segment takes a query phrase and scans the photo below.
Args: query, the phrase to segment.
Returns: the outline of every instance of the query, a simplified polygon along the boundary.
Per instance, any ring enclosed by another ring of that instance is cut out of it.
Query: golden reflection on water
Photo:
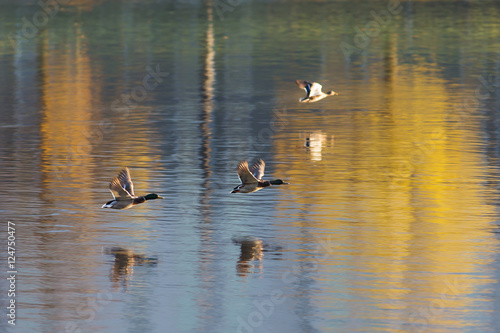
[[[49,51],[51,45],[49,39],[45,38],[43,44],[42,59],[43,80],[41,96],[43,108],[43,113],[41,126],[43,159],[46,163],[43,166],[48,177],[58,175],[56,167],[61,166],[72,169],[71,173],[77,178],[82,177],[84,181],[90,181],[84,177],[89,174],[88,170],[91,165],[91,143],[88,135],[91,131],[92,107],[92,96],[93,84],[91,80],[90,64],[84,47],[80,38],[76,38],[74,48],[67,47],[59,52]]]
[[[32,265],[48,277],[41,281],[42,285],[60,284],[54,281],[71,273],[79,277],[79,284],[67,283],[56,291],[41,291],[44,304],[58,303],[62,310],[57,312],[62,320],[74,319],[80,321],[88,315],[77,312],[82,308],[82,300],[78,297],[70,297],[66,295],[99,295],[103,286],[87,276],[94,276],[97,263],[93,261],[99,250],[103,234],[108,233],[124,236],[131,247],[141,240],[151,239],[148,217],[140,213],[131,217],[112,215],[100,210],[96,197],[104,203],[112,198],[106,185],[121,167],[133,165],[131,171],[136,191],[139,195],[149,193],[152,175],[146,168],[137,167],[143,165],[155,165],[158,159],[157,151],[150,145],[135,144],[131,146],[122,144],[121,138],[128,135],[111,126],[99,130],[99,124],[103,119],[110,123],[121,123],[130,121],[116,114],[106,119],[98,111],[103,107],[99,97],[102,82],[93,81],[93,69],[79,25],[74,26],[71,44],[52,40],[45,35],[41,44],[41,76],[40,91],[42,110],[40,129],[41,171],[43,175],[42,196],[45,203],[44,210],[54,209],[59,213],[47,218],[41,218],[42,225],[39,249],[49,247],[57,260],[53,262],[37,261]],[[128,261],[127,256],[114,253],[117,257],[110,276],[113,288],[118,289],[120,285],[125,289],[138,260],[143,262],[142,258],[132,253]],[[148,142],[153,135],[142,127],[134,131],[133,136],[137,142]],[[111,226],[111,230],[102,229],[100,225],[116,220],[127,222],[125,227]],[[106,140],[111,142],[112,151],[107,151],[102,148]],[[143,116],[149,112],[149,108],[142,106],[140,111]],[[95,158],[96,154],[106,156],[105,163]],[[75,261],[82,253],[86,254],[82,260]],[[70,258],[63,266],[60,262],[65,258]],[[132,120],[140,125],[141,118]],[[65,301],[57,300],[60,296]]]
[[[303,216],[308,223],[295,222],[295,227],[308,226],[312,239],[301,235],[292,240],[302,243],[314,242],[321,256],[318,276],[335,276],[344,273],[373,277],[369,279],[355,279],[346,286],[348,293],[363,293],[367,298],[377,302],[379,309],[396,309],[400,312],[381,311],[372,313],[373,319],[394,319],[422,324],[438,324],[460,327],[467,323],[441,309],[455,309],[465,312],[473,306],[469,293],[479,293],[492,278],[479,278],[483,268],[492,263],[493,256],[484,256],[484,252],[476,253],[478,246],[489,248],[492,255],[498,248],[498,242],[491,230],[490,222],[497,212],[487,199],[488,194],[496,191],[483,182],[490,177],[482,156],[477,152],[479,123],[453,124],[447,121],[453,120],[453,96],[435,66],[397,64],[394,59],[391,80],[376,78],[377,66],[373,66],[368,89],[351,89],[343,98],[357,99],[359,94],[377,110],[346,110],[335,106],[347,104],[341,101],[322,105],[325,111],[303,117],[287,117],[288,126],[275,136],[275,151],[290,154],[287,161],[276,165],[276,174],[284,175],[294,186],[278,195],[289,199],[280,201],[280,217],[289,214],[290,207],[302,207],[310,213]],[[302,127],[319,134],[327,131],[335,136],[335,146],[327,148],[320,139],[318,153],[309,155],[301,149],[290,149],[290,142],[303,141]],[[318,281],[333,294],[317,298],[320,307],[328,307],[331,302],[344,302],[334,294],[339,285],[330,285],[325,281]],[[346,116],[352,122],[347,129],[344,125]],[[318,154],[324,149],[330,149],[331,154]],[[358,302],[349,303],[353,312]]]

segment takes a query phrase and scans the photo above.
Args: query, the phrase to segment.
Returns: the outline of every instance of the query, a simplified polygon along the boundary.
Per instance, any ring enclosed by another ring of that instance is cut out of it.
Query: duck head
[[[290,184],[288,183],[287,183],[280,179],[278,179],[270,181],[270,184],[273,185],[281,185]]]
[[[150,194],[149,194],[145,196],[144,195],[144,199],[149,200],[160,199],[164,199],[164,198],[154,193]]]

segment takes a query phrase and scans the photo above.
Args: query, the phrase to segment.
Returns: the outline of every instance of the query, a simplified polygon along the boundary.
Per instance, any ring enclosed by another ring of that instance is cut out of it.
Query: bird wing
[[[118,176],[121,186],[132,196],[136,195],[134,193],[133,182],[132,182],[129,170],[127,167],[126,167],[121,170],[121,171]]]
[[[264,174],[265,166],[265,162],[261,159],[258,160],[258,161],[254,163],[250,170],[253,175],[257,180],[261,180],[263,178]]]
[[[313,83],[303,80],[296,80],[296,83],[299,87],[300,88],[305,90],[307,94],[306,97],[307,98],[309,98],[311,91],[311,87],[313,84]]]
[[[239,163],[237,167],[237,173],[239,177],[242,184],[246,184],[257,183],[258,181],[255,176],[251,173],[248,167],[248,162],[245,160]]]
[[[130,181],[130,176],[128,168],[123,168],[119,175],[113,178],[109,184],[109,188],[113,196],[116,200],[125,199],[129,199],[133,197],[133,184],[131,180]]]
[[[315,96],[322,95],[322,85],[316,82],[313,82],[310,88],[310,93],[309,95],[310,97]]]

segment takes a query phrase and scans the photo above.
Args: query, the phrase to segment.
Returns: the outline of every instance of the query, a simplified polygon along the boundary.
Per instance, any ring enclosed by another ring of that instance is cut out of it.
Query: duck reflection
[[[115,289],[118,289],[121,285],[125,290],[132,275],[134,266],[143,266],[156,267],[158,260],[156,257],[147,257],[141,254],[134,253],[133,251],[120,247],[113,247],[105,249],[106,254],[114,256],[114,264],[111,271],[110,279]]]
[[[241,252],[239,258],[236,265],[237,275],[241,276],[245,276],[249,273],[262,272],[263,269],[262,262],[264,255],[264,246],[262,241],[256,238],[250,237],[243,237],[239,238],[232,238],[233,243],[240,246]]]
[[[329,136],[321,131],[316,131],[311,133],[307,133],[303,136],[305,136],[304,146],[311,155],[311,160],[316,161],[322,161],[322,152],[323,148],[328,147],[333,147],[334,143],[334,136]],[[302,138],[302,133],[301,136]]]

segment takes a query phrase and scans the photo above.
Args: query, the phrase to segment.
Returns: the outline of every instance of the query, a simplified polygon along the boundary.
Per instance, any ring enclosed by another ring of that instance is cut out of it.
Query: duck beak
[[[164,197],[158,196],[158,199],[164,199]]]
[[[334,95],[340,95],[338,93],[334,92]]]

